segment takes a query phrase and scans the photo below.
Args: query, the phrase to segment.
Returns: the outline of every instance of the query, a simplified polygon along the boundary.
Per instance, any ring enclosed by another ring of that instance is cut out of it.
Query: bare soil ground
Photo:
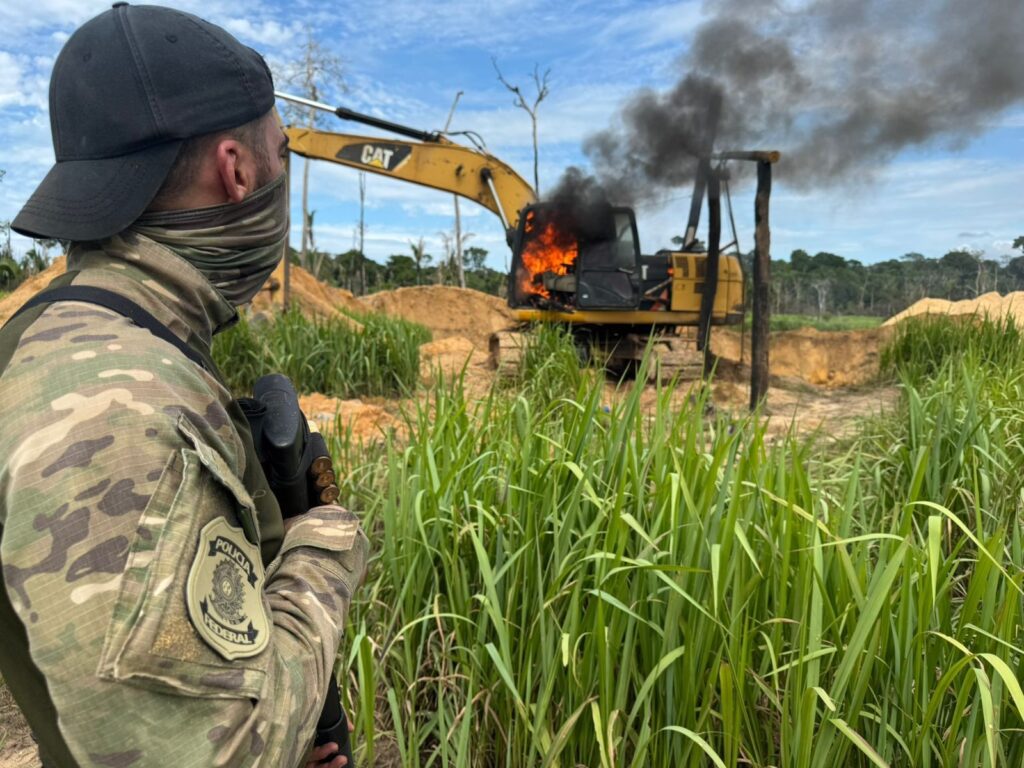
[[[11,293],[0,300],[0,325],[6,322],[8,318],[33,296],[48,285],[52,280],[65,272],[66,268],[66,258],[62,256],[55,260],[51,266],[42,272],[28,278]]]
[[[403,288],[368,295],[360,299],[366,309],[400,317],[425,326],[430,329],[435,340],[458,336],[467,338],[476,346],[486,352],[488,339],[491,333],[507,329],[515,324],[515,320],[505,301],[495,296],[469,289],[447,286],[420,286]]]
[[[815,386],[828,389],[863,386],[874,380],[878,373],[880,348],[892,333],[892,328],[881,328],[862,331],[820,331],[810,328],[771,333],[769,344],[770,373],[774,376],[798,379]],[[734,330],[726,328],[714,328],[711,346],[714,353],[724,360],[749,366],[751,350],[750,340]]]
[[[39,765],[38,752],[33,741],[27,724],[5,685],[0,682],[0,768],[27,768]]]
[[[1012,292],[1004,295],[994,292],[989,292],[976,298],[957,301],[950,301],[943,299],[923,298],[905,310],[886,321],[884,326],[892,326],[907,318],[923,315],[969,316],[988,317],[993,320],[1003,320],[1011,317],[1018,326],[1024,326],[1024,292]]]
[[[344,313],[363,313],[367,310],[352,293],[346,290],[328,285],[319,281],[310,273],[296,265],[290,265],[290,289],[289,302],[299,308],[305,315],[329,319],[341,319],[356,329],[362,327],[359,323]],[[253,300],[251,309],[255,312],[279,311],[283,308],[284,298],[284,265],[282,261],[264,287]]]

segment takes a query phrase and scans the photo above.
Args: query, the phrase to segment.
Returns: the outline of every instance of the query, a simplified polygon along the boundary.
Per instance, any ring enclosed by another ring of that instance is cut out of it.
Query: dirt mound
[[[317,423],[322,431],[334,431],[334,425],[338,424],[341,430],[350,430],[355,443],[365,443],[381,440],[390,429],[402,431],[403,423],[381,406],[368,403],[358,399],[344,400],[315,393],[299,396],[300,408],[307,417]]]
[[[872,380],[879,371],[879,348],[890,332],[882,329],[840,332],[825,332],[807,328],[794,331],[772,333],[770,337],[769,362],[770,375],[798,379],[817,386],[832,388],[862,385]],[[750,339],[742,344],[740,334],[730,330],[716,329],[712,335],[712,351],[718,356],[732,362],[740,362],[741,345],[743,347],[743,364],[750,364]]]
[[[350,292],[321,283],[308,272],[300,267],[291,265],[291,297],[305,315],[329,318],[349,318],[341,311],[365,312],[366,308]],[[46,270],[29,278],[8,296],[0,300],[0,325],[4,322],[24,303],[56,277],[64,273],[66,269],[66,258],[62,255]],[[253,310],[258,312],[281,307],[283,299],[283,263],[276,270],[252,303]],[[356,321],[352,320],[354,327],[362,327]]]
[[[925,315],[937,315],[960,316],[970,315],[985,316],[997,321],[1011,318],[1019,327],[1024,327],[1024,292],[1014,292],[1004,295],[994,292],[990,292],[973,299],[950,301],[943,299],[923,298],[885,322],[884,326],[892,326],[907,318]]]
[[[22,713],[5,684],[0,681],[0,768],[33,768],[40,765],[38,751],[32,738],[30,729]]]
[[[431,330],[435,339],[461,336],[471,341],[473,345],[484,350],[491,333],[509,328],[515,323],[512,313],[502,299],[470,289],[445,286],[420,286],[403,288],[372,294],[360,299],[364,306],[371,310],[398,316],[425,326]]]
[[[8,296],[0,300],[0,325],[6,322],[24,303],[41,290],[47,286],[49,282],[66,271],[66,256],[59,256],[52,265],[42,272],[28,278]]]
[[[353,326],[360,328],[360,324],[348,317],[342,310],[353,312],[365,312],[366,308],[347,290],[330,286],[317,280],[312,274],[293,263],[290,267],[290,300],[306,317],[343,318],[351,322]],[[265,286],[252,302],[252,309],[257,312],[278,311],[283,307],[284,291],[284,263],[277,267]]]
[[[453,336],[432,341],[420,346],[420,363],[421,377],[427,385],[435,383],[439,373],[447,382],[463,375],[467,390],[474,392],[485,390],[493,382],[494,374],[489,363],[488,355],[483,347],[478,346],[464,336]]]

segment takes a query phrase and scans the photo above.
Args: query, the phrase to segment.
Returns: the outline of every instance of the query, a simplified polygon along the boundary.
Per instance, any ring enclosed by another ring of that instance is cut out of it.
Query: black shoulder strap
[[[205,358],[173,333],[150,313],[137,304],[114,292],[91,286],[66,285],[44,290],[25,303],[8,321],[8,323],[23,312],[35,306],[61,301],[78,301],[97,305],[111,310],[131,320],[138,326],[147,330],[155,336],[173,345],[187,357],[202,368],[210,370]]]

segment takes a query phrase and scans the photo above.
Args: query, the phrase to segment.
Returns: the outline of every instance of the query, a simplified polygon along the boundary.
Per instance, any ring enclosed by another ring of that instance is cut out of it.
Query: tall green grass
[[[422,326],[400,319],[377,314],[360,315],[357,319],[362,326],[358,331],[341,319],[307,319],[296,309],[268,322],[255,323],[243,318],[237,326],[217,336],[213,346],[214,359],[232,390],[241,393],[250,393],[256,380],[265,373],[278,372],[288,375],[300,392],[316,392],[339,397],[406,395],[415,390],[419,375],[419,346],[430,339],[429,332]]]
[[[894,378],[905,377],[913,383],[921,383],[935,377],[953,361],[963,360],[969,362],[972,367],[985,369],[1001,377],[1020,365],[1024,336],[1012,318],[998,319],[974,315],[958,317],[942,316],[922,316],[907,319],[899,324],[890,343],[882,350],[880,365],[883,374]]]
[[[788,331],[806,328],[812,328],[822,331],[847,331],[866,330],[879,327],[884,322],[885,317],[853,315],[830,315],[820,316],[816,315],[780,314],[773,313],[770,318],[770,331]],[[749,312],[746,319],[748,325],[752,323],[752,316]]]
[[[350,618],[345,666],[349,670],[361,765],[454,766],[881,766],[1024,766],[1021,611],[1024,556],[1019,515],[1024,499],[1024,362],[986,368],[947,361],[939,376],[917,381],[913,355],[909,364],[894,362],[907,394],[898,412],[874,422],[841,453],[828,454],[811,438],[794,435],[771,442],[758,420],[707,416],[703,399],[676,407],[668,387],[646,408],[639,388],[606,403],[602,381],[576,375],[532,376],[520,393],[497,390],[481,402],[467,402],[458,381],[440,384],[409,418],[410,438],[369,457],[345,453],[346,492],[363,514],[378,554]],[[987,349],[999,339],[962,325],[960,347]]]

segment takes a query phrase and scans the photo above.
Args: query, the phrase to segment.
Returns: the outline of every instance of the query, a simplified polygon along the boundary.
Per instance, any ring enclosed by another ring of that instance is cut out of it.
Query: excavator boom
[[[422,131],[367,115],[278,92],[280,98],[335,114],[343,119],[361,123],[410,137],[413,141],[382,139],[290,126],[285,129],[291,151],[306,158],[326,161],[455,194],[480,204],[500,217],[509,240],[518,226],[520,213],[525,206],[536,202],[536,195],[531,186],[508,165],[484,151],[455,143],[442,134]]]
[[[289,140],[289,149],[299,155],[313,159],[325,160],[368,172],[456,194],[480,204],[500,217],[506,230],[516,230],[521,209],[537,200],[533,190],[511,167],[490,155],[444,140],[433,143],[379,139],[289,126],[285,131]]]

